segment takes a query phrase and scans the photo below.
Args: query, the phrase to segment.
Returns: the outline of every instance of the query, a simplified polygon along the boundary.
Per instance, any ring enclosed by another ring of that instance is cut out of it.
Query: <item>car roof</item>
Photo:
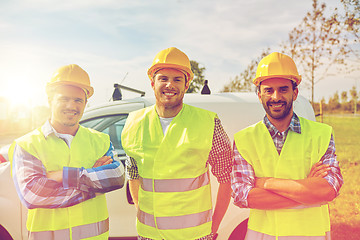
[[[209,95],[203,95],[196,93],[188,93],[184,95],[184,103],[190,104],[195,103],[211,103],[242,102],[259,102],[255,93],[217,93]],[[146,107],[155,104],[155,96],[149,97],[138,97],[127,99],[115,101],[111,101],[99,104],[95,106],[88,107],[85,112],[97,111],[104,108],[116,108],[121,105],[127,105],[137,103],[142,104]]]
[[[261,120],[264,116],[265,112],[258,98],[256,93],[252,92],[248,93],[218,93],[207,95],[202,95],[197,93],[185,94],[184,97],[184,103],[215,112],[219,117],[226,132],[231,136],[238,131]],[[140,97],[104,103],[99,105],[87,108],[82,119],[83,121],[88,119],[97,117],[122,114],[126,114],[132,111],[153,105],[155,102],[155,98],[153,97]],[[294,110],[298,115],[314,121],[315,117],[314,112],[311,105],[307,99],[299,95],[296,101],[294,101]]]

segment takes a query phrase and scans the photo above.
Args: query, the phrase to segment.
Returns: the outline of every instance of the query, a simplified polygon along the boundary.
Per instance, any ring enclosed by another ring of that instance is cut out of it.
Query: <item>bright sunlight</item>
[[[28,108],[31,108],[36,105],[42,104],[46,104],[45,99],[46,101],[45,90],[43,86],[39,86],[36,82],[29,79],[25,77],[14,76],[3,80],[6,80],[1,83],[0,92],[0,97],[4,97],[9,103],[9,107],[13,107],[24,106]]]

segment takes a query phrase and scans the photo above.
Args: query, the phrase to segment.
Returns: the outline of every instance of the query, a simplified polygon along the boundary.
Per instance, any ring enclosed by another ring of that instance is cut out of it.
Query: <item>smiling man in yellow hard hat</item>
[[[287,239],[330,240],[330,225],[328,203],[336,197],[343,183],[343,179],[339,167],[335,152],[335,145],[330,126],[305,119],[296,115],[293,111],[293,102],[297,99],[298,89],[301,79],[294,62],[289,56],[275,52],[261,59],[258,66],[256,76],[253,81],[257,88],[258,97],[267,114],[262,121],[235,134],[234,141],[235,162],[232,177],[232,187],[234,194],[234,202],[239,208],[251,208],[246,237],[247,240]]]
[[[129,114],[122,135],[123,147],[128,157],[126,164],[126,171],[129,178],[131,194],[134,200],[138,212],[137,217],[137,229],[140,239],[169,239],[174,240],[195,239],[210,240],[216,232],[228,206],[231,194],[230,181],[230,176],[233,160],[233,154],[230,141],[215,113],[188,105],[183,103],[183,97],[193,77],[189,59],[183,52],[173,47],[161,51],[157,54],[148,72],[156,100],[155,105]],[[213,213],[211,198],[209,172],[209,165],[212,165],[212,172],[220,182],[216,206]]]
[[[78,239],[108,239],[109,223],[105,193],[122,187],[124,182],[123,169],[120,162],[113,160],[113,147],[108,135],[83,127],[79,125],[88,98],[92,96],[94,91],[90,84],[89,76],[82,68],[75,64],[71,64],[58,69],[46,86],[51,113],[50,119],[41,127],[15,141],[9,151],[9,156],[12,163],[12,172],[15,185],[21,201],[28,209],[27,228],[29,232],[29,239],[33,240]]]

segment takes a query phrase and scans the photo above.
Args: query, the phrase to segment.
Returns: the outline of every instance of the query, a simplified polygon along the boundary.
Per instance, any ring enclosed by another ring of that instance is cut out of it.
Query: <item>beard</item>
[[[288,116],[291,112],[293,104],[293,101],[288,102],[284,101],[272,102],[266,102],[262,101],[262,104],[267,114],[274,119],[278,119],[279,120],[284,118]],[[277,111],[272,110],[270,105],[275,105],[277,104],[284,104],[285,107],[284,110]]]

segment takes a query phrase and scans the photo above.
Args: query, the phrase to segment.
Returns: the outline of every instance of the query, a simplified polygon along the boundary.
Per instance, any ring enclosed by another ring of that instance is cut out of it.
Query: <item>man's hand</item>
[[[63,179],[63,171],[61,170],[59,171],[55,171],[47,172],[46,177],[49,179],[51,179],[59,183],[62,183]],[[112,158],[109,156],[104,156],[97,160],[93,167],[93,168],[105,165],[112,163]]]
[[[324,165],[322,161],[318,162],[319,163],[314,164],[308,176],[308,178],[313,177],[318,177],[322,178],[326,176],[331,169],[329,165],[325,164]]]
[[[259,177],[261,178],[256,177],[255,180],[255,186],[256,188],[260,188],[265,189],[265,182],[269,179],[271,178],[269,177]]]
[[[93,166],[93,168],[94,168],[105,165],[112,163],[112,158],[109,156],[105,156],[101,157],[101,158],[97,160]]]
[[[322,163],[322,161],[313,165],[313,166],[307,178],[315,177],[319,177],[322,178],[326,176],[331,169],[329,165],[325,164]],[[269,177],[262,177],[260,178],[255,178],[255,187],[265,189],[266,187],[265,188],[266,181],[270,179]]]

